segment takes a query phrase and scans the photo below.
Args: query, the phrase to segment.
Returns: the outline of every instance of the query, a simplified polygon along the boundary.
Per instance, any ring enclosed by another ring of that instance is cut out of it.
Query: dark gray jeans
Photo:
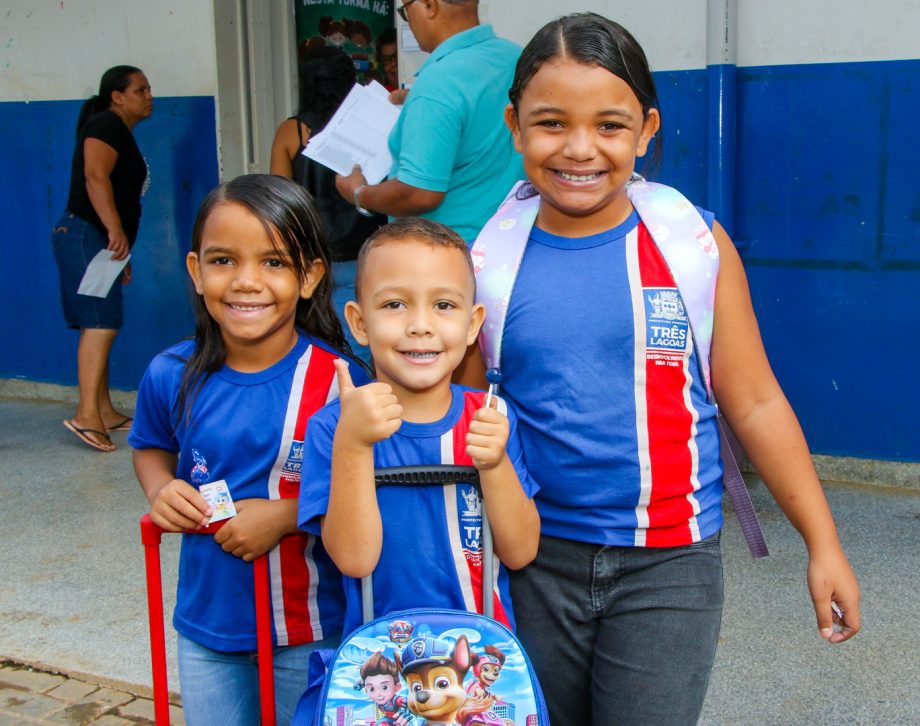
[[[542,536],[536,561],[522,570],[510,573],[511,594],[519,636],[534,665],[546,699],[553,726],[626,725],[685,726],[697,723],[708,685],[720,627],[723,597],[721,550],[718,533],[700,543],[672,548],[607,547]]]

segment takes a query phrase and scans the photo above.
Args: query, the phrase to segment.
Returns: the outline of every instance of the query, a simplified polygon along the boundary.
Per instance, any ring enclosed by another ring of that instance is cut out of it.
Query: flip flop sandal
[[[77,427],[71,420],[64,420],[63,425],[77,436],[82,441],[89,446],[105,453],[109,453],[115,450],[114,446],[108,448],[92,438],[86,434],[94,434],[106,440],[111,444],[111,439],[108,434],[94,429]]]
[[[133,420],[133,417],[125,417],[124,419],[117,423],[113,426],[107,427],[107,431],[111,432],[116,431],[130,431]]]

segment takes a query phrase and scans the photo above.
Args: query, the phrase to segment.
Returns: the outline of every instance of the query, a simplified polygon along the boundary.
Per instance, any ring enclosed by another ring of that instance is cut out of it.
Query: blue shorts
[[[74,329],[121,329],[123,322],[123,297],[121,280],[123,273],[117,278],[106,298],[81,295],[76,292],[89,263],[97,253],[108,246],[108,238],[93,225],[66,210],[52,230],[51,240],[53,252],[60,272],[60,288],[64,316],[68,326]]]

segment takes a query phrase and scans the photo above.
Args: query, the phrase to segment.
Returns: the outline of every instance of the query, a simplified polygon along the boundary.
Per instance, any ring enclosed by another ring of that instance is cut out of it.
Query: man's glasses
[[[417,0],[408,0],[396,9],[399,15],[404,22],[408,22],[406,8]]]

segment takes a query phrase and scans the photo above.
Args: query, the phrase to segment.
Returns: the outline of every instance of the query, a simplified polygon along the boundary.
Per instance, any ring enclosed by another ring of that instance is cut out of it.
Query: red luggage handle
[[[159,548],[162,534],[171,534],[152,521],[148,513],[140,519],[141,539],[145,549],[145,562],[147,578],[147,592],[153,678],[155,722],[158,726],[169,726],[169,709],[162,588]],[[271,610],[267,555],[262,555],[253,561],[258,663],[262,725],[274,726],[276,722],[272,657]],[[214,534],[224,524],[225,520],[202,529],[186,531],[191,534]]]

